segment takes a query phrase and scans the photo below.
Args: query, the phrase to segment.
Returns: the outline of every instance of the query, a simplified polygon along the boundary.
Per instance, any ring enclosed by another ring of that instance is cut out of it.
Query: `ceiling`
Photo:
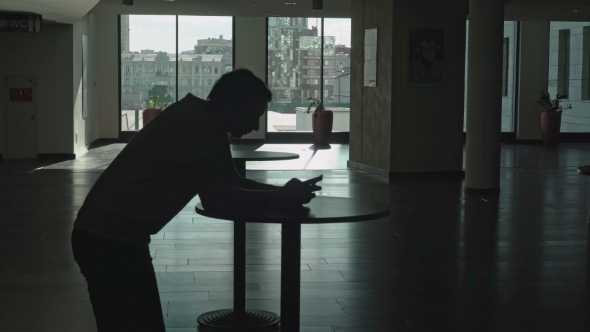
[[[92,9],[91,13],[126,14],[162,14],[232,16],[278,16],[301,17],[316,17],[321,15],[325,17],[350,17],[350,6],[351,0],[323,0],[324,8],[322,12],[312,11],[312,0],[176,0],[172,1],[156,0],[134,0],[134,6],[121,6],[121,0],[102,0]]]
[[[176,0],[172,1],[156,0],[134,0],[134,6],[122,6],[122,0],[0,0],[0,12],[22,12],[42,14],[45,20],[73,24],[88,13],[103,14],[164,14],[197,15],[242,16],[279,16],[302,17],[350,17],[350,4],[352,0],[324,0],[324,10],[320,12],[311,10],[312,0]],[[590,0],[509,0],[506,5],[506,20],[541,20],[564,21],[590,21]],[[295,3],[294,5],[285,5],[286,2]],[[467,2],[469,0],[456,0]]]
[[[53,21],[64,23],[72,24],[76,22],[90,11],[100,0],[0,0],[0,12],[20,12],[33,13],[42,15],[44,20]]]

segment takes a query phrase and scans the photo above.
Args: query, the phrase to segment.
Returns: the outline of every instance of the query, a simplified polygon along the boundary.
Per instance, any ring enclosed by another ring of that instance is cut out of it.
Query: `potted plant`
[[[332,129],[333,121],[333,112],[330,110],[326,110],[323,103],[319,98],[311,97],[306,99],[311,102],[307,109],[306,113],[313,113],[312,123],[313,135],[313,142],[316,147],[322,147],[329,146],[329,140]],[[310,109],[314,107],[313,111]]]
[[[162,103],[158,104],[157,100],[158,102],[159,96],[157,95],[153,95],[148,102],[148,108],[144,109],[142,114],[143,116],[143,125],[144,127],[160,113],[162,112],[162,110],[166,108],[170,102]]]
[[[568,97],[567,95],[556,94],[556,98],[552,99],[549,93],[542,90],[540,90],[541,95],[537,101],[546,108],[541,114],[541,136],[544,144],[554,144],[558,142],[561,122],[561,117],[563,110],[570,109],[572,108],[571,104],[561,106],[560,101]]]

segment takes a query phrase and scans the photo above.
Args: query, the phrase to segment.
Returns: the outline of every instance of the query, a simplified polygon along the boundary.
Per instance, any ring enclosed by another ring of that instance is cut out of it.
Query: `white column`
[[[469,0],[469,9],[468,88],[467,99],[465,189],[470,190],[499,191],[500,169],[501,128],[502,102],[502,47],[504,24],[504,2],[496,0]]]

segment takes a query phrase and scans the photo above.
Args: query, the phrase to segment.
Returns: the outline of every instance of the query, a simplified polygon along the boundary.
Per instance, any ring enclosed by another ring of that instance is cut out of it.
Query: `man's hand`
[[[323,189],[316,184],[323,179],[323,175],[320,176],[304,181],[294,178],[290,180],[282,187],[277,191],[284,196],[282,197],[286,200],[285,203],[286,206],[300,206],[303,204],[309,203],[316,196],[314,192]]]

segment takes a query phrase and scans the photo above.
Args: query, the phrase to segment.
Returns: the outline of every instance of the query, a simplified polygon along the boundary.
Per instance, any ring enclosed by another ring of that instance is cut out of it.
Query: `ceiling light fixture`
[[[122,0],[122,5],[125,6],[132,6],[133,4],[133,0]]]
[[[322,11],[323,9],[323,0],[312,0],[312,10],[315,11]]]

